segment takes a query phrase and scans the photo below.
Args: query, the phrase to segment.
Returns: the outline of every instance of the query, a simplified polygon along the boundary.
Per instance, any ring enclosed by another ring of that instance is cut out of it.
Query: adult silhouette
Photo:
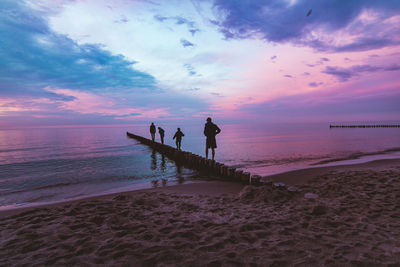
[[[160,136],[161,144],[164,144],[164,133],[165,133],[164,129],[163,129],[160,127],[158,127],[158,131]]]
[[[177,128],[177,131],[173,137],[173,139],[176,139],[176,145],[178,150],[181,150],[181,141],[183,136],[184,136],[183,132],[181,132],[180,128]]]
[[[151,134],[152,141],[154,142],[155,140],[156,127],[155,126],[153,122],[152,122],[150,126],[150,129],[149,130]]]
[[[205,148],[206,155],[206,159],[208,159],[208,149],[211,148],[212,152],[212,160],[214,160],[215,156],[215,148],[217,148],[216,140],[215,136],[221,132],[221,130],[216,124],[212,123],[212,119],[209,117],[208,116],[204,129],[204,134],[206,137],[206,150]]]

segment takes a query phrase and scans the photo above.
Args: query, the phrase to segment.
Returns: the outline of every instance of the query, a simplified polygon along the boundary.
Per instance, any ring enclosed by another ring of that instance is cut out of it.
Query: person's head
[[[177,128],[178,131],[180,131],[180,128]]]
[[[153,125],[154,125],[154,122],[150,123]]]
[[[161,128],[162,127],[158,127],[159,131]]]
[[[212,120],[209,116],[207,119],[207,122],[211,122]]]

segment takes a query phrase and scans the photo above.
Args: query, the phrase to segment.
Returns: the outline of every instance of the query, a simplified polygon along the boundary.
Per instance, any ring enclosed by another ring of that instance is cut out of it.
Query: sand
[[[151,189],[87,199],[37,208],[1,213],[0,266],[73,265],[142,266],[331,266],[400,266],[400,161],[392,160],[358,165],[320,169],[308,172],[300,171],[298,176],[301,181],[289,187],[271,183],[261,186],[246,186],[224,182],[212,182]],[[289,176],[293,179],[297,172],[291,172]]]

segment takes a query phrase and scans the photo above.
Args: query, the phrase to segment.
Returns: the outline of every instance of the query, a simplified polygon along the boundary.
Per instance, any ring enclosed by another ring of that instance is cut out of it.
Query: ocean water
[[[161,179],[169,185],[194,181],[197,172],[178,166],[169,159],[132,139],[126,137],[126,131],[149,137],[148,124],[135,126],[46,128],[15,130],[0,130],[0,209],[4,209],[47,202],[51,202],[149,187],[162,184]],[[222,131],[217,137],[216,161],[249,171],[253,174],[268,175],[286,171],[320,165],[352,163],[382,158],[400,158],[400,128],[336,129],[329,129],[329,124],[276,124],[254,125],[245,124],[241,125],[219,125]],[[182,149],[204,156],[205,139],[202,133],[204,125],[199,123],[193,126],[181,126],[183,133]],[[167,144],[174,145],[172,137],[177,127],[162,125],[166,132],[165,140]]]

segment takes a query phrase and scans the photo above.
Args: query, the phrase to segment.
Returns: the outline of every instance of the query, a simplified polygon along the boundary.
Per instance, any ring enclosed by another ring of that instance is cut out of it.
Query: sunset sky
[[[268,1],[222,0],[161,1],[147,0],[0,0],[0,127],[106,124],[127,124],[157,122],[195,121],[210,116],[221,122],[253,122],[350,121],[400,120],[400,0],[272,0]]]

